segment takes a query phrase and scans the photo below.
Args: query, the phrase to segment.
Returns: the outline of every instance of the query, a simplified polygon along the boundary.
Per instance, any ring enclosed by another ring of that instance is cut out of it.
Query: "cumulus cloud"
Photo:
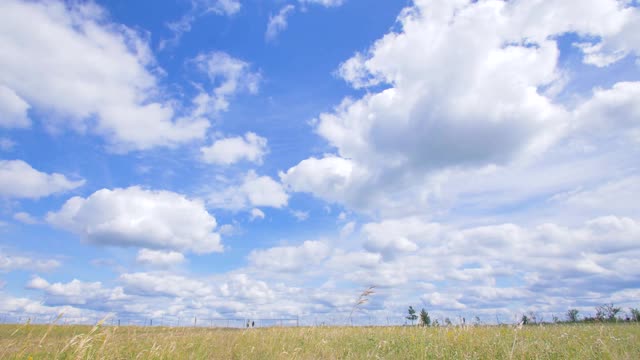
[[[265,217],[265,216],[264,212],[257,208],[255,208],[251,210],[251,220],[260,219],[264,219]]]
[[[640,96],[640,82],[620,82],[607,89],[599,88],[595,89],[592,97],[578,106],[574,112],[575,120],[575,125],[578,131],[582,131],[586,132],[590,141],[616,140],[616,138],[627,138],[634,143],[638,140],[632,136],[640,130],[640,106],[637,100]]]
[[[314,157],[304,160],[297,165],[291,168],[286,173],[280,172],[280,178],[292,191],[313,193],[329,201],[339,202],[346,197],[349,189],[354,177],[352,177],[353,169],[353,163],[349,160],[335,156],[329,155],[319,159]]]
[[[167,191],[151,191],[135,186],[124,189],[102,189],[85,198],[75,197],[68,200],[59,211],[47,213],[46,220],[52,225],[78,234],[84,241],[98,245],[129,246],[157,249],[169,249],[183,251],[190,251],[200,254],[223,251],[219,234],[215,233],[216,219],[208,213],[202,201],[189,199],[179,194]]]
[[[0,196],[12,198],[25,198],[36,199],[58,193],[62,193],[79,187],[85,184],[85,180],[71,180],[62,174],[56,173],[49,174],[38,171],[22,160],[0,160]]]
[[[278,35],[280,33],[286,29],[288,25],[287,18],[295,9],[295,6],[289,4],[280,9],[280,11],[275,15],[270,15],[265,36],[267,41],[271,41],[275,39]]]
[[[6,103],[7,96],[13,98],[14,112],[21,114],[14,123],[26,124],[23,110],[28,106],[51,114],[44,120],[51,126],[65,125],[81,132],[87,131],[103,135],[116,150],[146,149],[158,146],[172,146],[204,137],[209,122],[204,118],[180,117],[172,104],[158,100],[162,92],[158,85],[159,80],[155,74],[155,61],[148,46],[147,38],[124,26],[111,23],[105,11],[96,4],[66,4],[60,1],[26,2],[12,0],[3,2],[0,6],[0,45],[4,50],[0,56],[0,84],[2,88],[2,104]],[[35,33],[30,24],[38,24],[49,31]]]
[[[445,192],[440,186],[451,173],[466,172],[482,176],[488,168],[517,167],[535,160],[559,142],[573,136],[576,128],[583,127],[583,134],[592,131],[604,136],[609,132],[598,131],[598,125],[625,131],[624,136],[635,139],[640,138],[635,121],[637,110],[634,103],[635,83],[619,83],[608,89],[597,89],[589,100],[579,101],[575,109],[555,101],[547,90],[553,88],[560,92],[567,82],[565,71],[559,64],[558,36],[572,32],[581,38],[593,40],[601,49],[598,54],[620,53],[613,48],[624,48],[622,57],[636,54],[629,45],[606,46],[610,39],[624,36],[624,44],[632,44],[637,38],[625,29],[635,26],[640,9],[613,0],[581,2],[567,1],[534,2],[470,1],[419,1],[403,10],[398,18],[399,29],[388,33],[365,51],[357,53],[340,65],[337,73],[355,89],[368,89],[361,98],[347,98],[331,112],[321,114],[314,123],[314,130],[338,152],[320,159],[314,157],[304,160],[284,173],[283,181],[294,191],[309,192],[327,201],[342,203],[362,211],[378,210],[393,213],[407,208],[434,209],[433,201]],[[587,63],[593,52],[583,54]],[[610,116],[618,120],[600,122]]]
[[[101,300],[124,312],[123,303],[116,299],[125,298],[129,311],[156,316],[184,316],[188,314],[225,314],[229,316],[284,316],[301,312],[301,321],[308,321],[310,316],[328,320],[349,310],[357,293],[354,289],[377,285],[376,295],[363,311],[382,322],[389,313],[405,311],[407,299],[421,300],[430,306],[430,312],[438,316],[458,315],[462,312],[482,316],[484,321],[494,321],[497,312],[506,317],[525,310],[539,312],[546,317],[571,307],[585,308],[610,301],[627,307],[638,277],[637,257],[640,251],[636,240],[640,233],[640,223],[637,219],[609,216],[592,219],[578,226],[568,227],[552,223],[525,226],[508,223],[495,225],[464,227],[449,226],[414,217],[367,223],[352,241],[335,246],[325,241],[306,241],[299,244],[251,251],[247,267],[207,277],[161,272],[124,273],[117,280],[120,286],[108,290],[99,283],[87,283],[76,280],[66,283],[52,284],[36,276],[27,287],[44,291],[50,304],[73,304],[98,310]],[[414,245],[410,252],[402,246],[375,246],[377,239],[406,239]],[[288,279],[286,286],[280,279]]]
[[[255,95],[258,92],[261,79],[260,73],[252,70],[251,65],[247,62],[233,57],[225,52],[214,51],[207,53],[202,53],[195,57],[192,62],[199,70],[207,76],[210,83],[213,88],[210,92],[202,91],[193,100],[195,107],[192,117],[197,117],[207,115],[211,115],[228,110],[230,97],[242,92],[247,92]]]
[[[0,84],[0,126],[7,128],[25,128],[31,126],[31,121],[28,116],[28,110],[30,106],[11,89]]]
[[[185,257],[182,253],[174,251],[162,251],[146,249],[140,249],[136,258],[137,262],[142,264],[160,267],[169,267],[181,264],[185,261]]]
[[[170,296],[189,297],[210,295],[213,289],[208,285],[196,279],[191,279],[187,277],[166,273],[142,273],[130,273],[122,274],[119,279],[128,293],[145,296],[152,296],[156,295],[165,296]]]
[[[305,267],[320,263],[323,260],[329,255],[331,250],[327,244],[321,241],[306,241],[299,246],[292,246],[276,247],[264,250],[255,250],[250,253],[248,259],[252,265],[263,269],[282,272],[295,271],[301,270]]]
[[[58,267],[62,264],[58,261],[53,259],[35,259],[31,257],[21,256],[20,255],[4,254],[0,251],[0,272],[6,272],[18,270],[29,271],[49,271]]]
[[[264,156],[268,150],[267,145],[267,139],[259,136],[252,132],[248,132],[242,137],[230,137],[217,140],[210,146],[201,148],[202,160],[207,163],[222,165],[230,165],[238,162],[244,160],[251,162],[261,164]]]
[[[208,204],[212,207],[237,211],[251,207],[266,207],[281,208],[287,205],[288,201],[288,196],[283,187],[280,183],[267,176],[258,176],[252,169],[243,178],[240,184],[231,186],[219,191],[215,191],[209,195]]]
[[[95,306],[97,302],[103,302],[123,300],[128,299],[122,288],[118,287],[112,289],[104,288],[101,282],[85,282],[75,279],[67,283],[58,282],[56,283],[50,283],[46,280],[38,276],[34,276],[28,283],[26,287],[33,290],[42,290],[48,297],[48,304],[57,305],[63,305],[67,304],[80,305],[91,304]]]
[[[16,220],[26,224],[35,224],[39,223],[39,220],[35,218],[31,215],[25,212],[19,212],[14,214],[13,218]]]

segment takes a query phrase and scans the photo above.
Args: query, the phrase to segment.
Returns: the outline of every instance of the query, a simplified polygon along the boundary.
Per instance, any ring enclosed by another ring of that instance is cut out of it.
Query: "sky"
[[[299,318],[302,324],[402,324],[408,306],[427,309],[434,319],[477,319],[484,323],[511,322],[526,312],[548,321],[574,307],[588,316],[598,304],[613,303],[626,309],[640,306],[640,2],[633,0],[229,0],[124,1],[3,0],[0,9],[0,314],[45,318],[61,312],[71,321],[89,321],[107,315],[123,319],[163,319],[167,324],[184,319],[248,319]],[[371,286],[375,288],[367,303],[353,308],[360,293]]]

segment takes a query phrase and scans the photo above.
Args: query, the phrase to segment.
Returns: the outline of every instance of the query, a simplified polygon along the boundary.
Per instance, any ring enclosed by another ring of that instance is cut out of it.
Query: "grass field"
[[[49,326],[45,325],[0,325],[0,359],[366,359],[428,359],[432,358],[465,359],[640,359],[640,324],[618,324],[540,325],[517,327],[509,326],[447,327],[430,328],[412,327],[322,327],[262,328],[243,330],[231,329],[136,327]]]

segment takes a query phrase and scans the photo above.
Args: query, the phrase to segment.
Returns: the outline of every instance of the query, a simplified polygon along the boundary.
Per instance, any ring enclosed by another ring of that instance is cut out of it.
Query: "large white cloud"
[[[71,180],[61,174],[57,173],[49,174],[38,171],[22,160],[0,160],[0,196],[15,198],[27,198],[36,199],[54,194],[68,191],[82,186],[86,180]]]
[[[242,137],[230,137],[217,140],[210,146],[201,148],[202,160],[207,163],[222,165],[230,165],[243,160],[260,164],[265,154],[268,150],[267,145],[267,139],[259,136],[252,132],[248,132]]]
[[[640,97],[640,82],[620,82],[609,88],[595,88],[592,97],[578,106],[574,113],[576,130],[586,132],[586,138],[593,142],[612,141],[621,141],[626,138],[632,142],[640,143],[640,105],[637,101]]]
[[[456,174],[466,174],[454,181],[476,180],[494,172],[518,173],[530,165],[529,171],[544,169],[543,154],[562,141],[585,141],[576,137],[616,135],[638,139],[635,83],[619,83],[608,89],[597,89],[591,98],[586,94],[569,104],[559,103],[553,96],[563,89],[569,70],[560,67],[558,37],[570,32],[600,48],[585,52],[583,61],[590,63],[590,56],[637,55],[632,45],[638,40],[634,32],[624,30],[636,26],[639,9],[615,0],[579,2],[573,1],[465,1],[418,0],[402,11],[398,19],[399,28],[376,41],[368,50],[356,54],[341,65],[337,73],[356,89],[366,88],[368,93],[359,98],[347,98],[331,112],[321,114],[314,123],[315,131],[337,150],[337,155],[306,159],[286,172],[283,181],[295,191],[310,192],[328,201],[340,202],[363,211],[413,212],[436,211],[442,197],[449,197],[449,179]],[[562,177],[556,177],[558,189],[567,184]],[[626,41],[618,42],[611,40],[622,36]],[[564,155],[567,168],[573,167]]]
[[[504,320],[524,311],[534,311],[547,319],[574,306],[586,312],[595,305],[613,301],[618,305],[632,306],[640,268],[635,260],[640,253],[636,240],[640,233],[640,223],[637,219],[610,216],[593,219],[573,228],[551,223],[529,226],[509,223],[485,226],[461,227],[446,225],[415,217],[386,220],[364,225],[360,234],[349,242],[312,241],[254,251],[248,258],[248,267],[206,277],[170,272],[142,272],[121,274],[117,281],[119,285],[109,289],[101,283],[78,281],[52,284],[35,276],[27,287],[44,292],[49,305],[72,304],[97,311],[107,306],[114,311],[137,317],[172,318],[195,316],[200,320],[211,316],[264,318],[272,316],[289,317],[298,313],[303,324],[315,319],[341,325],[361,290],[371,285],[377,286],[370,303],[360,310],[380,324],[406,311],[406,305],[422,301],[434,317],[480,315],[483,321],[494,322],[498,313]],[[405,239],[415,245],[412,249],[390,246],[374,247],[384,238]]]
[[[154,60],[145,37],[124,26],[111,23],[105,11],[95,4],[67,4],[60,1],[39,1],[29,2],[9,0],[0,3],[0,47],[4,48],[0,56],[0,85],[2,89],[2,102],[6,103],[7,96],[23,99],[13,111],[23,110],[12,123],[26,124],[23,111],[27,105],[47,113],[45,120],[48,124],[63,124],[79,131],[88,131],[105,136],[111,144],[121,150],[150,148],[156,146],[169,146],[203,138],[210,122],[201,117],[180,117],[172,104],[159,100],[162,96]],[[32,24],[36,24],[47,31],[33,31]]]
[[[50,224],[80,235],[87,242],[99,245],[128,246],[186,251],[190,251],[201,254],[222,251],[223,247],[220,240],[220,235],[214,232],[217,223],[214,217],[207,212],[202,201],[189,199],[179,194],[166,191],[153,191],[134,186],[124,189],[102,189],[85,198],[75,197],[68,200],[59,211],[48,213],[46,219]]]

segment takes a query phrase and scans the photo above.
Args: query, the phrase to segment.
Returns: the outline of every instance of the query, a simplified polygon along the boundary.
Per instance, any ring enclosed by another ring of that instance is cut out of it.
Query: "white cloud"
[[[31,121],[28,116],[28,110],[30,106],[11,89],[0,84],[0,127],[11,128],[25,128],[31,126]]]
[[[342,238],[346,238],[350,236],[355,231],[356,223],[352,221],[343,226],[339,234],[341,239]]]
[[[202,160],[207,163],[222,165],[230,165],[238,162],[244,160],[255,163],[261,164],[264,156],[268,152],[267,143],[267,139],[259,136],[252,132],[248,132],[242,137],[230,137],[217,140],[210,146],[201,148]]]
[[[34,317],[33,321],[44,318],[48,320],[63,312],[65,321],[70,321],[74,323],[94,324],[96,317],[103,318],[106,314],[102,312],[89,311],[71,306],[52,306],[44,305],[41,301],[37,301],[23,297],[15,297],[5,294],[0,293],[0,310],[11,318],[11,314],[21,316],[25,316],[22,314],[27,314]]]
[[[49,296],[47,302],[50,304],[70,304],[77,305],[94,304],[99,302],[127,300],[127,296],[124,294],[123,289],[119,287],[112,289],[108,289],[103,287],[101,282],[85,282],[74,279],[67,283],[50,283],[46,280],[38,276],[34,276],[29,282],[26,287],[30,289],[42,291]]]
[[[145,37],[124,26],[111,23],[103,9],[96,4],[67,4],[60,1],[30,2],[7,0],[0,3],[0,46],[4,49],[0,55],[0,83],[3,87],[3,99],[7,98],[7,93],[19,96],[25,102],[13,110],[25,109],[28,105],[49,115],[43,120],[50,126],[68,126],[80,132],[88,131],[104,136],[112,147],[118,150],[147,149],[156,146],[172,146],[204,137],[209,124],[206,119],[179,117],[172,104],[159,101],[162,92],[158,85],[154,60]],[[37,24],[48,31],[34,32],[31,24]],[[19,123],[27,124],[22,115]]]
[[[209,214],[200,200],[191,200],[179,194],[166,191],[151,191],[135,186],[124,189],[102,189],[85,198],[75,197],[68,200],[59,211],[48,213],[46,219],[50,224],[77,234],[87,242],[99,245],[132,246],[156,249],[170,249],[182,251],[190,251],[200,254],[224,251],[218,234],[213,232],[216,226],[216,219]]]
[[[26,224],[38,224],[40,221],[29,214],[25,212],[19,212],[14,214],[13,218],[16,220]]]
[[[40,259],[35,259],[31,257],[22,256],[18,255],[4,254],[0,251],[0,272],[6,272],[18,270],[29,271],[49,271],[58,267],[62,264],[59,261],[51,259],[44,260]]]
[[[241,2],[238,0],[193,0],[193,4],[202,8],[207,12],[213,12],[217,14],[226,15],[230,16],[236,14],[241,8]]]
[[[640,105],[637,100],[640,96],[640,82],[621,82],[614,84],[612,88],[606,89],[596,88],[591,98],[580,104],[574,112],[576,129],[587,132],[589,141],[600,140],[617,140],[627,137],[634,141],[635,139],[631,136],[634,132],[640,130]]]
[[[287,205],[288,201],[288,196],[280,183],[267,176],[258,176],[252,169],[244,177],[238,185],[228,187],[220,191],[215,191],[209,195],[208,201],[208,205],[217,208],[233,210],[241,210],[250,207],[268,207],[281,208]]]
[[[228,110],[230,97],[242,92],[247,92],[254,94],[258,93],[261,76],[259,72],[252,71],[250,64],[240,59],[235,58],[226,53],[218,51],[200,54],[192,60],[196,67],[207,76],[213,88],[212,93],[201,92],[193,101],[196,108],[192,116],[197,117],[207,115],[213,115],[220,112]]]
[[[212,287],[198,280],[168,273],[142,273],[130,273],[122,274],[119,279],[123,284],[126,291],[132,294],[146,296],[154,296],[158,295],[163,296],[194,297],[200,297],[212,294]]]
[[[280,33],[286,29],[288,25],[288,21],[287,17],[295,10],[295,6],[289,4],[280,9],[280,11],[274,16],[270,15],[265,36],[267,41],[271,41],[275,39],[278,35]]]
[[[27,198],[36,199],[54,194],[68,191],[82,186],[86,180],[71,180],[61,174],[55,173],[49,174],[38,171],[25,162],[20,160],[0,160],[0,196],[15,198]]]
[[[212,13],[218,15],[231,16],[239,12],[241,8],[241,2],[238,0],[191,0],[191,9],[179,19],[179,20],[167,23],[166,26],[173,32],[173,36],[168,39],[161,39],[159,46],[160,50],[177,45],[184,34],[190,32],[193,24],[198,18]]]
[[[251,264],[259,268],[264,269],[281,272],[297,271],[311,265],[318,264],[322,261],[329,255],[331,250],[327,244],[321,241],[306,241],[299,246],[292,246],[276,247],[264,250],[255,250],[250,253],[248,258]]]
[[[288,185],[290,189],[296,192],[306,192],[313,193],[329,201],[339,202],[346,197],[352,180],[353,167],[353,163],[349,160],[334,156],[329,155],[321,159],[311,158],[304,160],[294,167],[290,169],[285,173],[280,173],[280,177],[283,183]]]
[[[265,217],[265,215],[263,211],[257,208],[255,208],[251,210],[251,220],[260,219],[264,219]]]
[[[632,306],[628,296],[633,293],[640,268],[635,260],[640,253],[636,239],[640,233],[640,220],[611,216],[596,218],[574,227],[566,227],[551,223],[532,226],[522,226],[510,223],[463,228],[445,225],[414,217],[380,221],[363,225],[361,243],[357,236],[337,246],[325,241],[306,241],[300,244],[252,251],[248,257],[249,267],[207,277],[190,276],[168,272],[124,273],[117,279],[121,286],[108,290],[99,283],[87,283],[76,280],[68,283],[51,284],[42,278],[34,278],[28,287],[44,290],[48,304],[79,304],[89,309],[101,309],[106,302],[110,308],[131,313],[171,317],[199,314],[226,314],[219,316],[263,317],[299,314],[302,322],[315,318],[321,321],[344,317],[357,297],[359,289],[372,285],[378,286],[370,304],[363,308],[364,315],[382,323],[389,313],[405,311],[407,299],[424,300],[436,316],[460,315],[460,310],[483,317],[483,321],[494,321],[497,311],[503,318],[524,311],[537,311],[545,316],[575,306],[582,308],[611,301],[623,306]],[[372,252],[364,250],[370,240],[376,238],[404,238],[416,246],[412,252],[402,248],[383,247]],[[500,283],[507,277],[511,283]]]
[[[327,7],[336,7],[340,6],[346,2],[346,0],[299,0],[300,3],[305,4],[314,4],[321,5]]]
[[[347,98],[331,112],[322,114],[314,122],[315,131],[332,145],[338,153],[319,159],[315,157],[304,160],[287,171],[281,179],[294,191],[312,193],[328,202],[336,202],[370,213],[412,213],[446,211],[437,207],[444,201],[451,201],[448,179],[455,173],[466,173],[467,179],[475,182],[474,175],[482,179],[491,167],[498,172],[518,172],[535,161],[538,169],[544,169],[543,154],[562,141],[575,140],[575,131],[598,133],[598,137],[617,136],[638,140],[640,132],[634,122],[638,112],[633,101],[637,86],[633,83],[618,83],[610,89],[596,90],[592,98],[578,103],[576,111],[552,99],[548,88],[557,94],[567,82],[566,69],[560,68],[557,37],[570,31],[585,39],[601,38],[604,43],[617,34],[625,37],[625,44],[631,44],[637,37],[624,29],[634,25],[640,10],[612,0],[581,2],[572,1],[520,2],[486,1],[481,2],[422,0],[403,10],[398,18],[399,28],[379,39],[365,52],[357,53],[340,66],[338,74],[356,89],[368,88],[367,94],[357,99]],[[617,121],[603,121],[604,127],[597,128],[599,114],[602,119],[613,117]]]
[[[169,267],[181,264],[185,261],[185,257],[182,253],[174,251],[162,251],[146,249],[140,249],[136,258],[137,262],[142,264],[155,266],[160,267]]]
[[[309,212],[302,211],[298,210],[292,210],[291,213],[298,221],[306,221],[309,217]]]

